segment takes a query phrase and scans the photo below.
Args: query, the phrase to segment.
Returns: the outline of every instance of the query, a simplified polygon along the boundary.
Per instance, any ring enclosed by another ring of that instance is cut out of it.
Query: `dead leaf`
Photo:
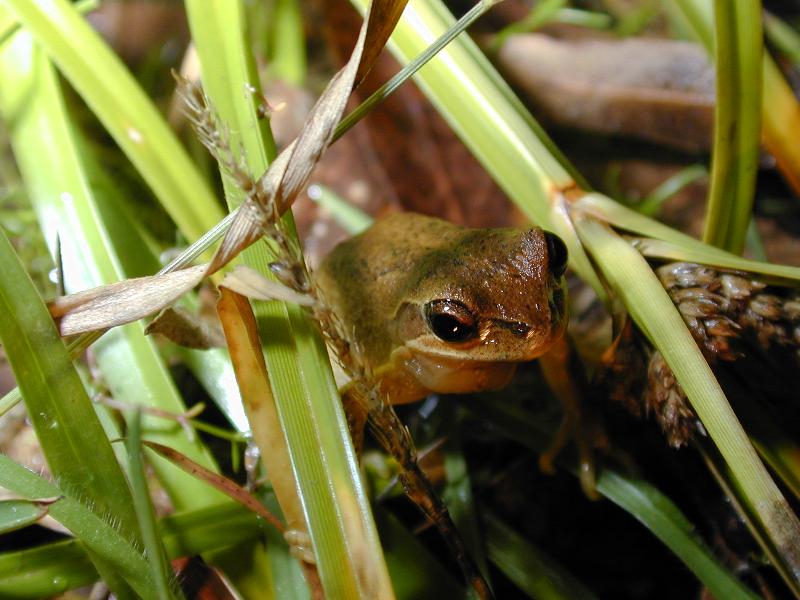
[[[151,441],[143,440],[142,445],[146,446],[196,478],[203,480],[235,501],[262,517],[283,534],[286,530],[284,524],[263,505],[246,490],[231,480],[200,465],[181,453],[167,446]]]
[[[225,287],[243,296],[253,299],[266,301],[273,300],[279,300],[305,306],[312,306],[316,300],[309,295],[299,293],[280,283],[266,278],[257,271],[245,265],[238,265],[232,272],[228,273],[219,286]]]
[[[107,329],[143,318],[171,304],[185,293],[195,287],[206,275],[206,265],[200,265],[177,271],[160,275],[131,279],[57,298],[48,304],[51,315],[57,321],[61,335],[66,336],[82,333]]]

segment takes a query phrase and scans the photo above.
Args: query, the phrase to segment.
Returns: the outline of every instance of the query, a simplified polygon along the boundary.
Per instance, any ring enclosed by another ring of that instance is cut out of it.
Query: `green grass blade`
[[[371,512],[360,479],[346,424],[324,345],[314,325],[299,307],[272,303],[259,303],[256,314],[262,322],[269,322],[265,355],[278,411],[286,437],[298,488],[317,559],[317,567],[325,592],[332,597],[356,597],[365,585],[373,585],[370,595],[392,597],[391,586]],[[232,147],[241,149],[251,172],[257,176],[265,170],[274,150],[266,123],[257,117],[257,96],[245,90],[259,87],[251,57],[244,46],[242,7],[240,2],[192,0],[187,5],[192,33],[201,63],[205,89],[221,119],[230,128]],[[264,273],[269,273],[270,258],[263,244],[249,249],[243,255],[245,262]],[[240,205],[242,194],[227,182],[226,195],[231,210]]]
[[[530,597],[543,600],[595,600],[595,596],[560,565],[498,518],[491,513],[485,513],[487,545],[490,559],[512,581]]]
[[[89,584],[96,580],[98,576],[84,548],[76,540],[65,540],[24,550],[0,554],[0,597],[35,598],[54,597],[70,589]],[[263,522],[254,514],[237,503],[227,502],[216,506],[170,516],[159,522],[163,543],[170,557],[191,556],[260,539],[263,534]]]
[[[217,201],[164,120],[118,58],[67,0],[8,0],[5,4],[34,35],[65,76],[84,99],[154,192],[164,207],[187,238],[194,241],[224,216]]]
[[[12,499],[0,501],[0,534],[12,532],[34,524],[47,515],[48,511],[47,507],[50,502],[45,502],[37,500],[26,500]]]
[[[768,12],[764,12],[764,27],[767,38],[771,43],[775,47],[783,53],[796,65],[800,63],[800,35],[796,30],[776,16]]]
[[[792,284],[800,279],[800,268],[750,260],[706,244],[636,212],[600,194],[593,193],[585,196],[576,203],[575,210],[592,216],[617,228],[650,238],[636,241],[637,248],[644,255],[671,261],[685,261],[706,264],[726,269],[748,271],[785,284]]]
[[[154,510],[146,480],[144,459],[141,441],[142,431],[141,414],[137,409],[127,420],[127,429],[126,446],[129,458],[128,471],[133,497],[133,503],[137,516],[144,548],[150,565],[152,578],[154,585],[153,594],[159,600],[176,600],[183,598],[183,594],[172,589],[170,582],[172,572],[159,533]]]
[[[763,99],[761,103],[762,137],[766,149],[775,157],[778,168],[796,193],[800,192],[800,146],[796,142],[796,132],[800,127],[800,104],[774,60],[765,52],[762,63]],[[709,0],[676,0],[674,4],[680,9],[679,14],[685,18],[691,32],[703,45],[711,56],[714,50],[713,3]]]
[[[59,488],[6,457],[0,453],[0,486],[20,496],[33,498],[65,496],[50,507],[50,515],[71,531],[87,549],[96,567],[110,587],[126,598],[133,597],[120,582],[126,581],[140,597],[148,597],[151,589],[150,571],[146,560],[136,548],[136,542],[124,531],[119,530],[123,523],[116,519],[113,526],[105,520],[112,512],[99,517],[96,512],[99,505],[94,505],[92,510],[86,507],[91,497],[69,488],[64,484]],[[126,488],[126,496],[130,501],[130,495]],[[54,581],[60,586],[62,581]],[[92,458],[87,457],[86,463]]]
[[[736,2],[717,0],[715,4],[716,39],[715,47],[716,69],[716,101],[713,155],[704,241],[737,254],[743,250],[751,216],[759,154],[762,57],[761,4],[760,0],[740,0]]]
[[[624,303],[634,321],[664,357],[684,390],[692,406],[723,457],[737,483],[743,491],[761,526],[786,564],[788,572],[800,575],[800,523],[761,462],[714,376],[677,310],[646,261],[631,245],[615,234],[605,225],[588,218],[582,218],[576,224],[583,240],[611,286]]]

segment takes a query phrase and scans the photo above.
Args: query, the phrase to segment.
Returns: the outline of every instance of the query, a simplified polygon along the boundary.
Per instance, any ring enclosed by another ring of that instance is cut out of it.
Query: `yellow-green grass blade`
[[[739,0],[735,2],[715,0],[716,41],[715,46],[716,94],[714,138],[710,186],[704,235],[704,241],[737,254],[743,250],[752,210],[759,154],[761,122],[760,116],[762,60],[761,0]]]
[[[301,501],[316,555],[317,566],[324,589],[330,597],[353,597],[365,593],[359,572],[368,572],[375,586],[370,593],[378,597],[392,597],[391,586],[374,523],[360,478],[346,423],[324,345],[315,326],[299,307],[270,303],[257,306],[257,318],[269,327],[264,331],[266,360],[278,412],[284,430]],[[200,59],[205,89],[222,121],[229,128],[233,148],[241,148],[250,172],[259,177],[275,150],[266,123],[257,116],[258,96],[246,90],[259,88],[252,60],[244,45],[244,27],[241,2],[192,0],[187,5],[192,33]],[[245,251],[243,260],[266,275],[271,258],[263,244]],[[242,193],[226,181],[226,195],[231,211],[242,201]]]
[[[763,16],[764,22],[764,27],[767,38],[772,45],[789,58],[794,65],[800,64],[800,34],[790,25],[771,13],[765,11]]]
[[[194,240],[216,224],[224,216],[218,203],[179,142],[155,107],[118,58],[67,0],[6,0],[5,5],[34,35],[64,75],[83,98],[148,184],[187,239]]]
[[[795,579],[800,575],[800,523],[761,462],[708,365],[674,305],[644,258],[627,242],[611,231],[609,227],[590,218],[581,218],[576,224],[582,240],[612,288],[625,305],[636,324],[663,355],[685,392],[692,406],[718,449],[757,517],[758,524],[765,532]]]
[[[96,167],[78,140],[78,134],[71,125],[54,71],[41,51],[35,51],[29,35],[20,33],[7,47],[1,67],[3,90],[0,94],[0,109],[9,124],[14,153],[46,237],[55,251],[56,234],[60,239],[68,291],[76,291],[120,280],[131,274],[124,269],[126,255],[135,257],[142,250],[126,245],[130,240],[119,232],[134,229],[121,212],[113,210],[113,199],[107,196],[100,200],[93,192],[89,174]],[[152,339],[145,338],[142,323],[134,323],[107,333],[95,346],[97,361],[106,383],[116,399],[133,404],[145,404],[176,413],[186,410]],[[197,508],[222,500],[220,495],[163,459],[154,463],[177,508]],[[146,425],[151,439],[170,446],[208,467],[214,466],[211,457],[197,441],[189,441],[184,432],[175,422],[147,416]]]
[[[155,513],[146,479],[144,458],[143,454],[141,413],[137,410],[127,420],[127,436],[125,442],[128,455],[128,475],[131,485],[134,506],[137,516],[144,550],[149,562],[154,585],[151,594],[160,600],[176,600],[184,598],[179,588],[174,590],[171,585],[171,577],[172,573],[161,538],[156,520]]]
[[[457,134],[507,194],[534,222],[559,234],[568,245],[571,267],[604,298],[605,292],[581,246],[566,214],[566,194],[578,192],[574,174],[546,136],[473,42],[462,33],[416,74],[414,79]],[[391,38],[390,47],[401,63],[406,63],[421,52],[454,23],[452,16],[437,0],[409,4]],[[353,0],[353,4],[363,12],[367,0]]]

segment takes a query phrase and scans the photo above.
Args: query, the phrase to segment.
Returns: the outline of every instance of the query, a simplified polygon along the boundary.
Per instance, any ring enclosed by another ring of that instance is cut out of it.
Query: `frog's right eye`
[[[478,332],[478,322],[469,309],[461,303],[453,300],[435,300],[426,304],[424,310],[426,320],[430,329],[436,337],[446,342],[455,343],[465,342],[477,336]]]
[[[567,247],[560,237],[550,232],[544,232],[548,254],[548,267],[553,276],[557,278],[561,277],[567,269],[568,254]]]

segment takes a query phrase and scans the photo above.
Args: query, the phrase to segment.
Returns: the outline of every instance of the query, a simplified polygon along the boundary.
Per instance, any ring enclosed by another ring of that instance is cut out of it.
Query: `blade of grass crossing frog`
[[[360,478],[323,343],[305,314],[297,307],[272,303],[257,305],[258,318],[269,325],[265,355],[275,399],[287,442],[324,589],[333,596],[362,593],[372,597],[393,597],[377,535]],[[243,45],[241,4],[237,2],[193,2],[187,4],[193,34],[201,61],[206,90],[223,122],[230,128],[232,147],[242,149],[250,173],[262,174],[274,150],[266,123],[257,118],[257,98],[246,90],[258,87],[251,57]],[[246,251],[243,256],[246,263],[267,275],[271,259],[263,245]],[[242,200],[242,193],[228,184],[226,189],[229,208],[235,209]],[[391,11],[399,3],[381,2],[381,8]],[[377,54],[378,47],[364,50]],[[214,18],[209,18],[209,10],[214,11]]]
[[[751,216],[759,154],[762,56],[761,0],[741,0],[737,2],[718,1],[714,2],[716,31],[715,49],[716,95],[713,155],[704,236],[704,241],[737,254],[742,253]]]
[[[529,218],[542,227],[552,230],[564,239],[569,249],[571,267],[603,297],[605,293],[579,242],[566,213],[567,193],[576,193],[575,180],[556,158],[561,155],[542,141],[548,139],[506,85],[499,84],[500,77],[467,36],[460,35],[415,75],[415,80],[457,134],[483,165],[498,184]],[[425,50],[435,38],[452,26],[454,19],[439,1],[410,4],[391,38],[390,47],[397,58],[403,63]],[[353,4],[363,11],[366,0],[353,0]]]
[[[67,0],[10,0],[5,4],[29,29],[129,158],[187,239],[195,240],[224,216],[210,189],[191,162],[187,154],[158,111],[118,58]]]
[[[67,113],[54,71],[42,51],[34,51],[29,36],[20,34],[7,47],[2,73],[12,85],[6,87],[0,99],[0,109],[12,125],[11,138],[15,156],[46,237],[52,243],[60,235],[67,287],[73,291],[119,280],[128,275],[124,267],[131,252],[125,237],[113,236],[109,232],[132,227],[124,215],[112,209],[113,202],[107,199],[102,210],[90,185],[90,172],[97,169],[89,155],[80,151],[83,144]],[[143,403],[175,413],[184,413],[185,407],[160,357],[153,341],[144,337],[142,324],[136,323],[109,332],[96,346],[96,356],[101,373],[116,399],[133,404]],[[165,461],[158,460],[155,466],[176,506],[180,508],[198,507],[220,501],[221,497]],[[198,441],[189,441],[182,430],[172,422],[150,416],[145,419],[146,426],[155,440],[173,447],[208,467],[213,467],[213,460]],[[36,93],[29,93],[33,84]]]
[[[759,522],[795,579],[800,578],[800,523],[759,459],[709,367],[667,294],[642,256],[628,243],[615,234],[605,225],[584,217],[576,222],[582,239],[613,289],[617,293],[636,323],[661,352],[684,390],[691,404],[740,485]]]
[[[712,553],[696,533],[696,528],[670,500],[657,489],[642,479],[633,478],[607,465],[598,474],[597,489],[601,494],[622,508],[646,527],[680,559],[711,592],[715,597],[753,600],[757,598],[727,570]],[[537,452],[545,451],[552,437],[552,432],[544,428],[538,415],[509,405],[485,402],[471,402],[468,409],[479,418],[494,425],[508,437]],[[577,464],[566,465],[573,474],[577,476]]]

